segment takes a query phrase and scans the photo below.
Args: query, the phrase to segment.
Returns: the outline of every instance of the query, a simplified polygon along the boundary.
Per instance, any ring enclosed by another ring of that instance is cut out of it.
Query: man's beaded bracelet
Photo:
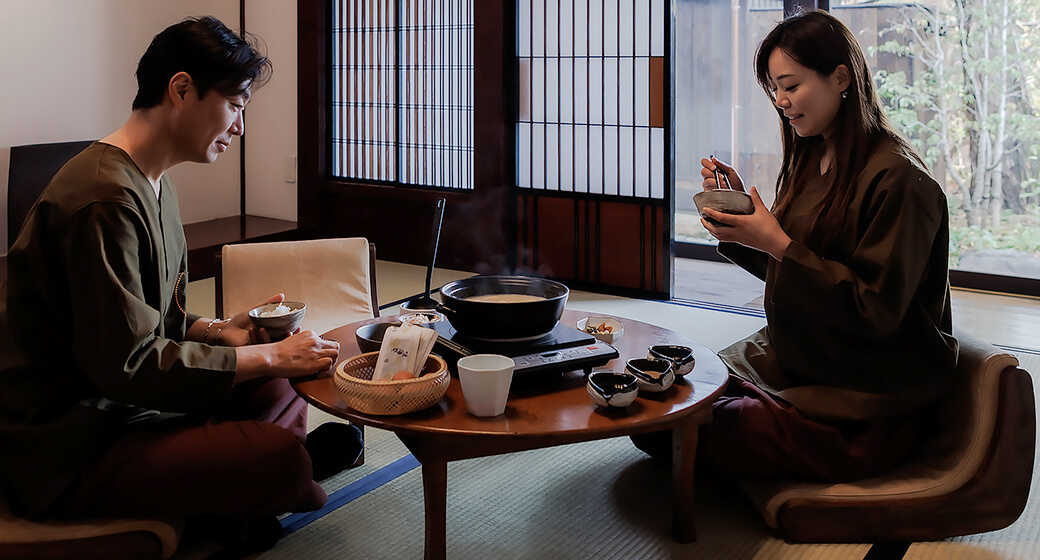
[[[204,333],[203,340],[204,343],[210,344],[209,339],[209,334],[214,324],[220,320],[218,319],[213,319],[209,321],[209,322]],[[217,333],[219,334],[220,329],[219,327]],[[214,343],[216,339],[216,335],[214,341]]]

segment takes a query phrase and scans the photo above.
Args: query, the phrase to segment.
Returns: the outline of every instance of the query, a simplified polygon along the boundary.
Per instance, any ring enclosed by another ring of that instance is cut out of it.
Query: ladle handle
[[[426,274],[425,289],[424,296],[429,297],[431,290],[432,277],[439,245],[439,240],[446,198],[441,198],[437,200],[434,217],[432,234],[429,266]]]

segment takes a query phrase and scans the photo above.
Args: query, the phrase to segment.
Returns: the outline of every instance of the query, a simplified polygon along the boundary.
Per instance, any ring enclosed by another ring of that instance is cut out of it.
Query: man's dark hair
[[[228,97],[244,93],[247,89],[260,87],[270,78],[271,64],[268,58],[259,52],[253,37],[244,33],[240,35],[234,33],[216,18],[206,16],[199,18],[190,18],[169,27],[155,36],[139,62],[137,70],[138,91],[132,106],[134,110],[151,108],[159,105],[173,75],[182,71],[190,75],[201,98],[211,89]]]

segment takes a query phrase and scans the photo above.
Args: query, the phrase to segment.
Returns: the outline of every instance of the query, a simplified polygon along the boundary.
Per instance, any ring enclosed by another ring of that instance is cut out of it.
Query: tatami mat
[[[653,461],[634,448],[626,437],[606,440],[451,463],[448,470],[447,553],[453,559],[653,559],[678,558],[772,559],[863,558],[870,545],[790,545],[771,536],[749,504],[730,487],[706,483],[698,485],[698,542],[679,545],[671,536],[670,470],[667,465]],[[257,557],[263,559],[422,558],[424,531],[421,471],[416,468],[283,539],[277,548]],[[393,437],[374,429],[371,437],[373,441]]]

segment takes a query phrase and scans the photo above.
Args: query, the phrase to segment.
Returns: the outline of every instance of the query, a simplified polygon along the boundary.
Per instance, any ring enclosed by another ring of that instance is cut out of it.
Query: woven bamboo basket
[[[431,354],[423,368],[421,376],[413,379],[372,381],[379,352],[375,351],[361,354],[340,363],[337,367],[334,383],[342,399],[347,406],[361,413],[376,415],[391,415],[404,414],[428,408],[440,400],[447,390],[450,380],[446,362],[438,356]]]

